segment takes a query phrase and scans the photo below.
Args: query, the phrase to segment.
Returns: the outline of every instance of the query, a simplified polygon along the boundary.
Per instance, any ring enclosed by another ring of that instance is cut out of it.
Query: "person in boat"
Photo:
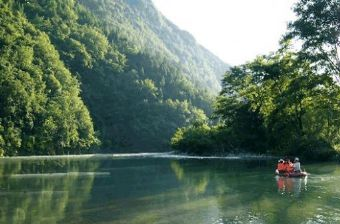
[[[289,158],[285,158],[284,165],[285,174],[286,173],[292,173],[294,170],[293,164],[290,160]]]
[[[284,162],[283,158],[282,160],[281,158],[278,162],[277,166],[277,170],[279,174],[285,173],[286,172]]]
[[[301,171],[301,166],[299,160],[299,159],[297,156],[294,160],[293,166],[295,174],[296,173],[300,173]]]

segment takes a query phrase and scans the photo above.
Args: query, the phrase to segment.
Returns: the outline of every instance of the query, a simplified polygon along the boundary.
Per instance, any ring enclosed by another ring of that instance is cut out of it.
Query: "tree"
[[[290,38],[295,37],[301,40],[303,44],[301,53],[304,58],[308,58],[318,65],[329,72],[332,76],[337,78],[340,81],[339,77],[340,71],[340,0],[301,0],[295,5],[294,10],[297,16],[296,20],[289,24],[289,31],[286,38]]]
[[[9,9],[7,4],[0,3],[0,66],[0,154],[9,155],[48,154],[78,153],[87,150],[98,143],[89,113],[80,96],[80,89],[78,80],[73,76],[60,59],[59,55],[51,43],[48,36],[35,28],[24,16],[21,12],[13,12]]]
[[[38,31],[47,35],[51,43],[60,56],[61,61],[76,81],[81,90],[73,93],[80,94],[91,114],[95,128],[102,143],[101,147],[108,151],[140,151],[151,150],[156,151],[169,149],[169,139],[178,127],[188,124],[196,116],[199,109],[203,109],[208,115],[211,111],[210,104],[212,99],[210,92],[205,90],[199,83],[212,87],[216,86],[217,80],[214,74],[225,67],[223,63],[190,40],[188,35],[178,35],[167,31],[173,29],[171,23],[163,23],[166,27],[155,25],[154,16],[147,18],[140,13],[157,13],[156,9],[144,10],[143,5],[152,5],[149,0],[131,6],[128,1],[68,0],[49,1],[45,0],[19,1],[7,0],[10,4],[9,8],[14,12],[20,12]],[[66,120],[48,118],[45,125],[54,135],[58,141],[71,143],[77,136],[74,132],[64,133],[68,126],[76,127],[73,117],[80,117],[81,112],[76,116],[69,110],[61,111],[60,105],[67,105],[71,99],[59,98],[57,93],[63,93],[63,82],[54,75],[50,75],[46,82],[52,90],[50,94],[58,103],[48,104],[48,108],[53,108],[51,116],[56,117],[62,116],[59,112],[64,112]],[[205,74],[206,80],[202,81],[198,74]],[[73,109],[79,109],[80,105],[76,104]],[[91,123],[87,120],[82,126]],[[213,65],[202,61],[211,61]],[[172,48],[179,49],[172,52]],[[78,133],[87,133],[79,130]]]

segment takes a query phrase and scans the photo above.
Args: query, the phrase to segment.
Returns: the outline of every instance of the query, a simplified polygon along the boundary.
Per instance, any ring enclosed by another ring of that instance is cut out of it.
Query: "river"
[[[317,163],[305,165],[302,160],[302,166],[311,174],[306,178],[277,178],[273,174],[277,159],[250,157],[188,157],[164,153],[158,154],[143,154],[51,157],[7,158],[0,159],[0,224],[103,224],[213,224],[236,223],[307,223],[340,223],[340,166],[336,163]]]

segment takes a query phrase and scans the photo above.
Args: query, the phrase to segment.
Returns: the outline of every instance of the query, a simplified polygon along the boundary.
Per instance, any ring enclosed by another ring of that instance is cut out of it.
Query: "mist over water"
[[[29,159],[0,159],[0,224],[39,223],[91,223],[112,224],[172,223],[212,224],[223,223],[338,223],[340,219],[340,192],[338,185],[340,178],[339,165],[334,163],[313,164],[304,166],[311,175],[306,178],[291,178],[275,177],[273,173],[277,160],[269,158],[209,157],[200,157],[182,156],[166,153],[142,154],[68,157],[46,158],[36,157]]]

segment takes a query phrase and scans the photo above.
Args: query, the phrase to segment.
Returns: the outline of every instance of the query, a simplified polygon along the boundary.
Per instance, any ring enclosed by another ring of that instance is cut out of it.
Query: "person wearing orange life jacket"
[[[286,172],[285,169],[284,160],[282,159],[281,158],[278,162],[277,167],[277,171],[280,173],[285,173]]]
[[[285,158],[284,166],[285,172],[290,173],[292,173],[294,171],[293,162],[292,164],[289,158]]]

